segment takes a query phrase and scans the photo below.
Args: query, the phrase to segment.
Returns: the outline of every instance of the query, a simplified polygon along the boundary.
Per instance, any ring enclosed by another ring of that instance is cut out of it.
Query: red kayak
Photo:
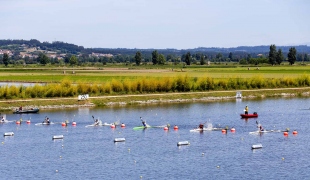
[[[243,118],[253,118],[258,117],[258,114],[256,113],[252,113],[254,114],[241,114],[239,115]]]

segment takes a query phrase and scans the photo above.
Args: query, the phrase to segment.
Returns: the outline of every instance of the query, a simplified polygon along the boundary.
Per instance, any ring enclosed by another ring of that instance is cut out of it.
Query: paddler
[[[144,127],[147,128],[147,126],[146,121],[142,120],[142,117],[140,117],[141,120]]]
[[[200,123],[199,125],[199,129],[203,130],[204,126],[204,125]]]
[[[245,110],[245,114],[248,114],[248,106],[246,106],[244,112]]]
[[[95,125],[99,125],[99,120],[97,118],[95,121]]]
[[[263,127],[260,125],[259,127],[260,131],[264,131]]]

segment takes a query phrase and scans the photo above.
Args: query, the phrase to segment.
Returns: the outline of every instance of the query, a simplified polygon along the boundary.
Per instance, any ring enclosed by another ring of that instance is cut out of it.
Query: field
[[[264,97],[279,96],[279,94],[287,93],[296,96],[309,95],[310,77],[309,67],[305,66],[266,66],[258,67],[224,66],[192,66],[188,67],[176,66],[132,66],[130,67],[113,65],[101,67],[54,67],[50,66],[44,67],[0,67],[0,82],[33,82],[48,83],[48,85],[38,85],[31,87],[26,87],[4,86],[0,87],[0,105],[2,109],[12,109],[19,106],[42,106],[46,107],[63,105],[67,106],[89,104],[94,104],[98,106],[104,106],[108,104],[135,104],[141,101],[146,102],[150,100],[155,100],[155,102],[169,102],[169,100],[181,100],[206,99],[206,97],[223,97],[228,96],[233,97],[236,91],[242,90],[244,95],[250,97]],[[78,94],[90,94],[90,100],[83,102],[76,101]],[[277,88],[277,92],[271,90]]]
[[[99,83],[103,83],[107,81],[111,81],[113,79],[119,80],[130,79],[137,79],[143,77],[150,77],[157,78],[168,77],[187,76],[192,78],[209,77],[216,79],[243,78],[250,78],[256,76],[260,76],[264,78],[272,78],[295,77],[303,75],[310,75],[310,67],[306,66],[285,66],[263,67],[259,67],[259,71],[256,67],[236,67],[229,66],[229,67],[224,66],[220,67],[216,66],[195,66],[183,68],[182,66],[143,66],[139,67],[135,66],[129,68],[125,66],[114,66],[112,67],[102,67],[98,68],[86,67],[77,67],[73,68],[61,67],[54,67],[16,68],[0,68],[0,81],[23,82],[52,82],[56,83],[60,82],[64,79],[68,79],[74,83],[78,82]]]

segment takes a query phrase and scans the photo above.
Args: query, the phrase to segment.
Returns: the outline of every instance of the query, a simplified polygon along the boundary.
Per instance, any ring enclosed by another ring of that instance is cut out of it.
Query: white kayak
[[[85,127],[92,127],[105,126],[104,124],[106,123],[102,123],[99,119],[99,121],[94,123],[90,125],[86,125]]]
[[[264,131],[256,130],[258,131],[249,132],[249,134],[257,134],[266,133],[279,132],[285,132],[281,130],[262,130]]]
[[[99,121],[97,122],[96,122],[90,125],[86,125],[85,127],[89,127],[102,126],[108,126],[115,125],[116,126],[121,124],[119,123],[121,122],[117,121],[113,123],[108,123],[106,122],[102,123],[102,121],[98,119],[95,119]]]
[[[6,120],[1,120],[0,123],[9,123],[14,122],[16,121],[11,121],[4,119]]]
[[[48,122],[50,123],[44,122],[40,123],[36,123],[35,125],[51,125],[55,123],[52,122]]]
[[[190,130],[190,132],[196,132],[211,131],[220,131],[224,128],[202,128],[204,129],[199,128],[195,128],[195,129]]]

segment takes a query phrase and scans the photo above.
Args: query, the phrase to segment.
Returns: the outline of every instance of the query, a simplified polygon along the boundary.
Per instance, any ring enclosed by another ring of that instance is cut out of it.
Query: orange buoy
[[[299,134],[298,133],[295,129],[292,133],[295,135]]]
[[[27,120],[26,123],[29,124],[32,122],[29,120]]]
[[[21,124],[21,122],[20,121],[16,121],[16,124]]]
[[[284,134],[283,132],[284,136],[288,136],[288,132],[284,132]]]
[[[62,122],[62,126],[66,126],[66,123]]]
[[[222,133],[226,133],[226,130],[224,129],[222,129]]]
[[[174,130],[178,130],[178,126],[175,125],[174,128]]]
[[[169,128],[168,127],[164,127],[164,130],[168,130]]]
[[[76,121],[72,122],[72,126],[76,126],[76,122],[74,122]]]
[[[115,125],[113,124],[109,127],[114,128],[115,128]]]
[[[231,128],[231,132],[234,133],[236,131],[235,128]]]
[[[126,126],[125,125],[123,122],[121,125],[122,128]]]

